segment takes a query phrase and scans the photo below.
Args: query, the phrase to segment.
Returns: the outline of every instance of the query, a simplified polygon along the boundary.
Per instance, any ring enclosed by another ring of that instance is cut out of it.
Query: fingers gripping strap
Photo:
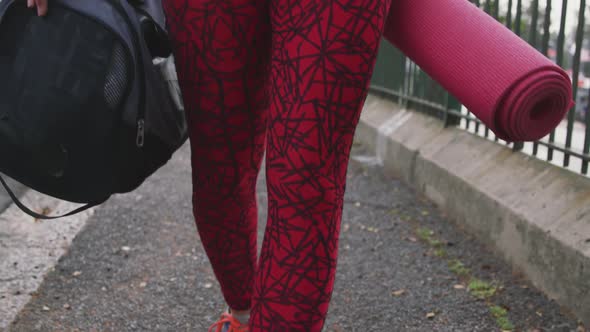
[[[0,176],[0,181],[2,185],[13,201],[23,212],[35,218],[40,219],[48,220],[61,218],[77,214],[102,203],[107,199],[97,202],[89,203],[74,210],[65,214],[57,216],[46,216],[35,212],[30,209],[23,204],[14,193],[10,188],[2,176]]]

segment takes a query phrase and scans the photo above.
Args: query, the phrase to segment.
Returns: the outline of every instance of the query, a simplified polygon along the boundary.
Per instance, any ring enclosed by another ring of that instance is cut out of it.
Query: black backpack
[[[166,163],[187,138],[187,126],[176,78],[160,0],[51,0],[48,15],[41,18],[21,0],[2,0],[0,7],[0,172],[39,192],[68,201],[88,204],[69,215],[104,202],[113,194],[132,191],[154,172]],[[20,209],[38,218],[45,218],[22,205],[0,176],[0,180]]]

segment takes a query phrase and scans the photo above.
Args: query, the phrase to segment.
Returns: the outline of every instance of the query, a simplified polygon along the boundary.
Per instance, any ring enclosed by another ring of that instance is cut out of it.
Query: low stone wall
[[[401,109],[399,105],[381,97],[370,95],[367,100],[356,135],[358,140],[369,147],[383,163],[387,171],[404,180],[437,204],[451,219],[492,247],[548,295],[577,314],[586,324],[590,325],[590,179],[573,173],[457,128],[443,128],[440,121],[417,112]]]

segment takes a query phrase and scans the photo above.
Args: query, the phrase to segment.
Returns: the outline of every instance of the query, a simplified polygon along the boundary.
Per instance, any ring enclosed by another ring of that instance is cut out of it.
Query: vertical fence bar
[[[500,5],[500,0],[495,0],[493,4],[494,4],[493,12],[492,15],[495,19],[499,21]],[[498,142],[498,137],[494,135],[494,141]],[[513,0],[510,0],[510,4],[511,2]],[[509,29],[511,28],[509,27],[508,27]],[[510,5],[509,6],[510,8]],[[509,10],[510,12],[510,9]]]
[[[418,74],[417,65],[413,62],[411,62],[411,81],[409,85],[408,86],[408,96],[411,97],[415,96],[415,92],[416,82],[418,78]],[[408,103],[412,102],[408,98]]]
[[[410,88],[413,83],[413,64],[409,58],[406,64],[407,66],[407,73],[406,80],[404,86],[404,93],[405,97],[404,106],[406,109],[408,106],[409,100],[407,97],[411,96],[410,95],[411,88]]]
[[[560,23],[560,27],[557,44],[556,64],[561,67],[563,66],[564,53],[565,35],[565,29],[566,29],[565,25],[567,14],[568,0],[562,0],[562,7]],[[548,147],[548,155],[547,160],[552,162],[553,158],[553,152],[554,150],[550,147]],[[554,143],[555,139],[555,130],[553,130],[549,137],[549,143]]]
[[[490,0],[486,0],[484,7],[484,11],[490,15],[491,16],[493,16],[493,12],[496,10],[492,11],[492,1]],[[483,134],[485,138],[488,138],[490,135],[490,128],[487,126],[484,127],[484,132]],[[496,18],[497,20],[497,17],[493,17]]]
[[[491,2],[490,5],[491,7],[493,4],[493,8],[489,8],[489,10],[488,10],[490,14],[494,19],[499,20],[499,0],[494,0],[492,4]],[[484,135],[487,139],[489,137],[490,131],[488,127],[486,125]],[[496,142],[498,140],[496,136],[495,139]]]
[[[516,12],[515,23],[514,21],[515,27],[514,32],[518,35],[520,36],[521,34],[521,29],[522,9],[522,0],[517,0],[517,5]]]
[[[533,47],[537,49],[537,32],[538,20],[539,4],[539,0],[533,0],[531,7],[532,11],[531,24],[529,36],[529,42]]]
[[[508,3],[508,8],[506,18],[506,27],[511,30],[512,30],[512,12],[513,0],[509,0]]]
[[[576,33],[576,45],[572,71],[573,73],[572,83],[573,87],[573,97],[575,101],[577,96],[580,64],[581,51],[583,47],[583,40],[585,21],[586,0],[580,0],[580,4],[578,20],[578,25]],[[568,151],[571,147],[572,143],[573,129],[575,118],[575,106],[569,110],[567,118],[568,119],[567,124],[566,141],[565,146]],[[568,167],[570,160],[570,154],[566,152],[564,156],[564,161],[563,163],[564,167]]]
[[[552,0],[546,0],[546,4],[544,20],[543,25],[543,36],[541,48],[541,52],[546,56],[548,55],[548,51],[550,38],[551,13],[552,8],[551,4]]]
[[[467,117],[465,119],[465,129],[468,130],[469,130],[471,122],[469,118],[470,113],[471,112],[467,111]]]
[[[589,91],[588,102],[589,104],[585,113],[585,135],[583,149],[583,153],[587,155],[588,154],[590,153],[590,93]],[[588,161],[583,159],[582,164],[582,170],[581,170],[583,174],[587,174],[588,172]]]
[[[400,84],[400,94],[399,99],[401,107],[405,107],[405,103],[406,97],[405,99],[406,91],[406,85],[408,78],[409,73],[408,72],[408,68],[407,63],[408,59],[404,56],[403,67],[402,69],[403,77]]]
[[[475,133],[479,134],[480,123],[477,121],[475,121]],[[474,0],[475,5],[479,8],[480,6],[480,1],[478,0]]]
[[[412,83],[413,79],[413,65],[411,61],[412,60],[408,60],[407,64],[407,69],[408,75],[407,73],[404,89],[405,89],[404,94],[406,97],[405,101],[404,102],[404,107],[408,108],[408,98],[410,95],[410,91],[411,91],[410,87]]]
[[[396,91],[400,93],[398,94],[397,99],[397,103],[401,105],[403,105],[403,96],[404,86],[406,79],[406,56],[401,56],[400,59],[399,63],[398,63],[400,67],[397,69],[400,69],[399,73],[400,77],[399,78],[399,82],[396,87]]]
[[[484,6],[484,10],[486,13],[490,13],[491,11],[491,0],[486,0]]]
[[[415,66],[414,64],[410,59],[409,64],[409,71],[408,80],[406,88],[406,95],[407,97],[411,97],[413,92],[413,86],[415,79]],[[406,98],[406,107],[410,107],[408,105],[410,101],[409,98]]]
[[[522,0],[517,0],[516,12],[515,23],[514,21],[515,27],[514,32],[519,36],[521,36],[522,30],[521,32],[522,18]],[[513,146],[513,150],[518,151],[522,150],[523,146],[525,145],[521,142],[514,142]]]
[[[496,0],[494,1],[493,16],[497,19],[499,19],[499,14],[500,0]]]
[[[513,150],[516,151],[521,151],[524,147],[524,142],[514,142],[513,145]]]
[[[402,97],[403,97],[401,106],[402,105],[405,109],[407,107],[408,99],[407,100],[409,88],[408,87],[409,83],[411,80],[411,61],[408,57],[403,57],[405,58],[403,70],[404,74],[404,79],[402,82]]]
[[[465,120],[465,129],[468,130],[470,129],[471,120],[470,119],[471,112],[468,109],[467,111],[467,116]],[[473,4],[479,8],[480,5],[479,0],[470,0]],[[478,125],[477,121],[474,121],[475,125],[475,131],[477,132],[479,124]]]
[[[460,102],[449,93],[446,93],[446,110],[444,114],[444,126],[447,127],[452,126],[456,126],[460,124],[461,119],[460,117],[450,113],[449,111],[454,110],[458,110],[460,111],[461,106]]]
[[[416,97],[419,99],[423,99],[423,93],[422,93],[424,89],[422,82],[422,76],[420,72],[420,68],[415,64],[414,80],[413,85],[413,90],[412,97]],[[413,105],[420,110],[421,106],[422,105]]]
[[[512,18],[512,12],[513,2],[512,0],[508,0],[508,5],[506,17],[506,27],[511,30],[512,30],[513,26]],[[499,137],[495,136],[494,141],[497,142],[499,141]],[[498,8],[499,6],[499,0],[498,2]]]
[[[403,105],[404,87],[405,81],[407,76],[406,69],[407,58],[404,56],[402,56],[400,66],[401,66],[400,75],[400,82],[398,86],[399,95],[398,96],[398,104]]]
[[[547,56],[548,52],[550,36],[551,14],[551,0],[547,0],[543,25],[543,35],[541,47],[541,51],[543,55]],[[538,142],[533,142],[533,154],[535,157],[538,153],[538,146],[539,146]]]
[[[420,82],[420,69],[419,69],[417,64],[415,63],[413,63],[414,70],[413,75],[413,84],[411,87],[410,96],[415,97],[416,97],[418,92],[419,92],[417,88],[417,82]]]

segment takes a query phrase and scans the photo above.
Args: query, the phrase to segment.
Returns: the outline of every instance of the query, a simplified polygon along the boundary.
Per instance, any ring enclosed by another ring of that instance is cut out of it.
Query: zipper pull
[[[145,124],[143,119],[141,119],[137,121],[137,130],[136,143],[137,147],[141,147],[140,148],[144,146],[145,136]]]

